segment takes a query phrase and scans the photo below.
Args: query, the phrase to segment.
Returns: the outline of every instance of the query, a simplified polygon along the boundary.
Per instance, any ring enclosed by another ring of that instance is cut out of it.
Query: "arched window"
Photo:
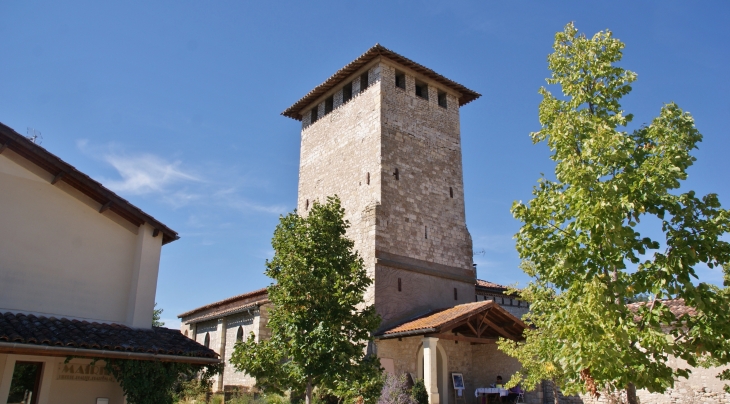
[[[239,326],[238,329],[236,339],[237,342],[242,342],[243,338],[243,330],[242,326]]]
[[[209,333],[206,333],[204,341],[204,345],[206,348],[210,348],[210,337]]]

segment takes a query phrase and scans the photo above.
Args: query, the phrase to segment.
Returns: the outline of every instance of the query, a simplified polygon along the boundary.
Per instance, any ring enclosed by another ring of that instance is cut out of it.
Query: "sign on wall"
[[[92,364],[64,363],[60,363],[57,374],[57,380],[81,381],[104,382],[113,382],[115,381],[113,377],[104,365]]]

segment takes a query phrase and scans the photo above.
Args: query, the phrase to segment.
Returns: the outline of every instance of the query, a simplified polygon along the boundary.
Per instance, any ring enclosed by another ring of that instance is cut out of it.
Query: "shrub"
[[[411,391],[411,395],[415,401],[419,404],[428,404],[428,396],[423,379],[417,379]]]
[[[411,390],[408,385],[408,375],[404,374],[397,376],[391,374],[387,374],[381,391],[381,395],[378,401],[378,404],[419,404],[411,395]]]

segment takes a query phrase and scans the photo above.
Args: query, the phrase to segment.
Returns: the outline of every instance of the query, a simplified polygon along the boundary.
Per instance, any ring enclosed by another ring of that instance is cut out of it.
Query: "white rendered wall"
[[[100,205],[61,181],[51,186],[52,175],[9,150],[5,150],[0,156],[0,263],[0,312],[9,311],[119,323],[140,327],[151,327],[162,236],[152,238],[152,229],[148,224],[138,228],[109,211],[99,214]]]

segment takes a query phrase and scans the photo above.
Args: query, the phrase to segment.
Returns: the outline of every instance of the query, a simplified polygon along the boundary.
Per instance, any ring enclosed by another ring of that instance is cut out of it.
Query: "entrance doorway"
[[[439,404],[449,404],[449,393],[448,359],[445,351],[440,344],[437,344],[437,382],[439,397]],[[424,350],[422,344],[419,349],[417,357],[418,371],[418,378],[423,379],[424,375]]]
[[[40,382],[43,369],[43,363],[39,362],[27,362],[17,361],[15,365],[11,382],[10,390],[7,402],[9,404],[36,404],[40,390]]]

